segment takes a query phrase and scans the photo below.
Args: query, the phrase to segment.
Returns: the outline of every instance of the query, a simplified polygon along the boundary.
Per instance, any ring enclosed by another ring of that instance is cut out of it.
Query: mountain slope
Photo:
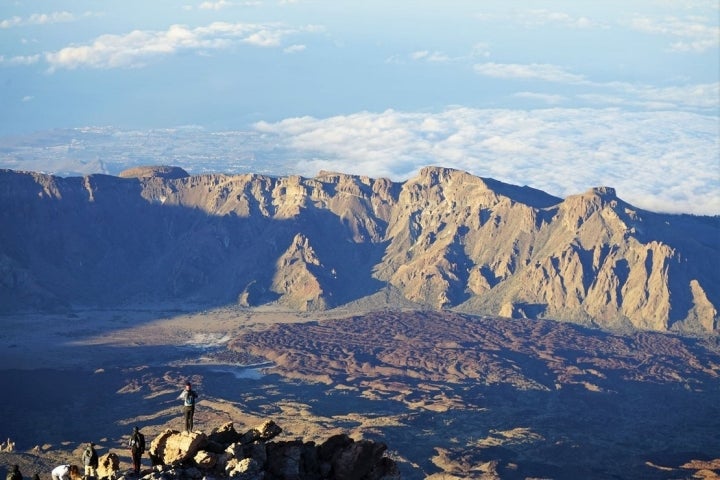
[[[210,174],[191,176],[176,167],[147,167],[125,172],[118,177],[99,175],[68,179],[30,172],[0,171],[0,309],[6,311],[61,308],[79,304],[121,305],[130,302],[190,302],[217,304],[236,302],[249,306],[275,302],[297,310],[325,309],[372,298],[371,306],[382,308],[383,291],[390,289],[419,306],[515,317],[545,317],[603,326],[658,330],[717,331],[720,300],[720,218],[661,214],[640,210],[619,199],[611,187],[599,187],[563,200],[528,187],[517,187],[448,168],[428,167],[404,183],[322,171],[316,178]]]

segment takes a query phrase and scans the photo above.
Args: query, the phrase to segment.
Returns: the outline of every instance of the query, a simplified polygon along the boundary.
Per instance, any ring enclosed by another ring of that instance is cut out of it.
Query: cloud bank
[[[691,17],[681,18],[674,16],[668,16],[660,19],[646,16],[637,16],[630,23],[631,28],[646,34],[667,36],[672,39],[669,47],[669,51],[700,53],[720,47],[720,27],[710,23],[708,18],[695,16]]]
[[[6,29],[16,27],[35,25],[43,25],[57,23],[77,21],[78,16],[66,11],[59,11],[61,12],[43,13],[38,13],[32,14],[26,17],[14,16],[6,19],[0,20],[0,29]],[[93,14],[88,12],[82,16],[89,16]]]
[[[228,48],[233,45],[244,44],[261,47],[280,47],[285,38],[303,32],[317,32],[320,27],[312,26],[292,28],[279,23],[268,23],[264,24],[216,22],[206,26],[191,28],[184,25],[176,24],[163,31],[136,30],[123,35],[102,35],[88,45],[70,46],[54,52],[45,53],[45,59],[53,72],[58,69],[96,68],[103,69],[140,67],[153,58],[170,55],[182,50],[208,51]]]
[[[299,158],[289,169],[307,176],[315,176],[320,169],[403,180],[416,174],[422,166],[435,165],[461,169],[480,176],[494,178],[508,183],[531,186],[561,197],[582,192],[596,186],[611,186],[616,188],[620,197],[638,207],[656,211],[708,214],[720,214],[720,179],[718,121],[715,117],[683,112],[629,112],[607,109],[483,110],[457,107],[434,114],[400,112],[391,110],[380,113],[365,112],[322,119],[309,117],[291,118],[276,123],[260,122],[255,125],[256,130],[273,138],[268,140],[287,150],[289,158]]]

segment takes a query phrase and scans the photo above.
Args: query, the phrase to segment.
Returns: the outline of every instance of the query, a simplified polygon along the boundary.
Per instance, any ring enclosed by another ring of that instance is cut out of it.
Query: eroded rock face
[[[417,306],[514,317],[550,318],[615,328],[715,332],[719,330],[720,282],[720,217],[657,214],[638,209],[622,201],[611,187],[599,187],[561,199],[528,187],[519,187],[448,168],[428,167],[404,183],[322,171],[315,179],[296,176],[276,178],[259,175],[190,175],[174,167],[140,167],[116,177],[97,175],[68,179],[34,173],[0,171],[0,221],[11,228],[0,229],[0,303],[0,310],[63,308],[64,304],[121,303],[140,297],[146,300],[236,303],[253,307],[273,302],[300,311],[321,310],[364,300],[377,309],[390,289]],[[109,273],[122,289],[108,291],[101,287]]]

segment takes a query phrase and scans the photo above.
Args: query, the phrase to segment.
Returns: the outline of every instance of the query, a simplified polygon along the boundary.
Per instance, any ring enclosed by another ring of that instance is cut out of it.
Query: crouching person
[[[60,465],[53,469],[51,473],[53,480],[80,480],[82,479],[78,465],[71,465],[63,464],[65,465]]]

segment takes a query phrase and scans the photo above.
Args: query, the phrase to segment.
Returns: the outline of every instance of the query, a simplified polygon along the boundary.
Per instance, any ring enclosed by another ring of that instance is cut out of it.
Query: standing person
[[[178,399],[183,400],[185,425],[185,431],[189,433],[193,431],[193,420],[197,393],[193,390],[190,382],[186,382],[185,388],[178,397]]]
[[[58,466],[52,470],[51,474],[53,480],[79,480],[81,477],[78,466],[74,465],[63,464]]]
[[[145,450],[145,440],[144,436],[140,431],[137,426],[133,428],[133,432],[129,441],[129,443],[133,465],[133,470],[135,475],[139,475],[141,463],[141,457]]]
[[[23,478],[21,472],[19,471],[19,467],[16,463],[14,466],[13,464],[10,470],[9,469],[6,476],[6,480],[22,480]]]
[[[87,446],[83,453],[82,458],[82,462],[84,467],[84,471],[85,477],[97,477],[98,457],[97,453],[95,449],[95,444],[91,442]]]

